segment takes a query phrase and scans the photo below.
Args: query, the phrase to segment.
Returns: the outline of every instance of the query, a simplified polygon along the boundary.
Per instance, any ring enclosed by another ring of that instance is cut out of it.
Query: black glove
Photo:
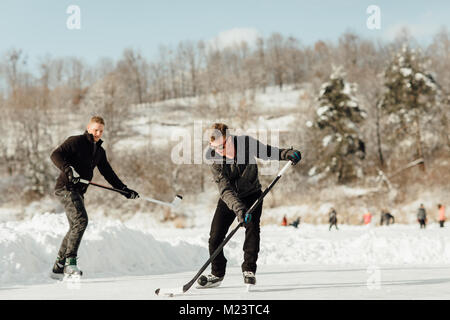
[[[288,160],[292,161],[293,165],[297,164],[301,159],[301,155],[300,151],[292,149],[290,149],[286,151],[285,155],[287,160]]]
[[[137,192],[126,187],[124,187],[123,186],[122,191],[124,191],[123,195],[128,199],[134,199],[139,198],[139,194]]]
[[[70,166],[65,168],[64,172],[66,176],[69,183],[69,184],[73,185],[77,184],[80,180],[80,176],[75,170],[72,166]]]
[[[237,211],[236,215],[239,223],[243,223],[245,225],[251,221],[252,216],[251,214],[247,214],[247,209],[241,209]]]

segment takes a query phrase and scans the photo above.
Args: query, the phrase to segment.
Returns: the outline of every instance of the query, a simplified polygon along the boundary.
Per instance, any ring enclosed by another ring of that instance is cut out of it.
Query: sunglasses
[[[210,147],[214,149],[215,150],[219,151],[223,151],[225,148],[227,139],[225,139],[223,143],[219,145],[215,146],[210,143]]]

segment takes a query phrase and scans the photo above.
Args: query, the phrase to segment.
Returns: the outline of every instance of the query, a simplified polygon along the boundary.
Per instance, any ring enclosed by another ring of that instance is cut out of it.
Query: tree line
[[[325,134],[324,128],[334,127],[332,134],[352,131],[352,137],[345,140],[355,146],[334,148],[335,153],[327,154],[327,160],[335,162],[340,183],[347,181],[346,171],[352,179],[358,176],[358,171],[345,166],[350,162],[357,167],[362,159],[360,143],[369,140],[376,143],[365,143],[365,152],[379,168],[396,167],[390,161],[406,156],[404,147],[398,143],[401,137],[415,137],[415,149],[406,162],[429,156],[433,152],[446,151],[450,146],[448,131],[448,91],[450,84],[450,42],[448,30],[441,28],[427,46],[419,45],[406,30],[391,42],[366,39],[352,32],[345,32],[335,41],[318,41],[311,45],[302,44],[301,40],[276,33],[251,43],[242,42],[229,47],[218,49],[203,41],[182,41],[176,47],[160,46],[158,58],[150,60],[133,48],[126,48],[118,61],[103,57],[95,65],[89,65],[78,57],[53,57],[49,55],[39,58],[37,64],[31,65],[26,52],[15,47],[0,54],[0,107],[3,114],[0,118],[2,142],[0,149],[0,170],[5,176],[22,175],[27,179],[31,194],[43,195],[52,188],[55,172],[48,160],[48,155],[60,140],[70,118],[82,112],[89,114],[94,110],[104,115],[110,125],[112,146],[125,135],[124,121],[130,117],[128,111],[131,105],[156,102],[172,99],[210,95],[216,98],[219,105],[229,108],[228,94],[233,93],[263,93],[271,86],[283,91],[288,86],[300,86],[305,83],[311,84],[311,118],[317,131],[309,140],[308,153],[314,155],[332,142],[342,143],[333,138],[330,131]],[[318,119],[317,112],[319,108],[344,101],[353,101],[352,97],[345,98],[334,89],[330,91],[333,96],[327,98],[320,94],[324,84],[340,79],[341,90],[345,90],[345,83],[357,84],[353,93],[358,99],[357,106],[366,113],[365,117],[358,116],[357,126],[337,124],[356,116],[344,110],[333,124]],[[434,134],[438,138],[431,146],[423,146],[424,134]],[[337,66],[344,71],[342,77],[330,78]],[[322,170],[331,170],[333,166],[321,165]],[[363,133],[356,129],[367,123]],[[339,162],[338,157],[348,160]]]

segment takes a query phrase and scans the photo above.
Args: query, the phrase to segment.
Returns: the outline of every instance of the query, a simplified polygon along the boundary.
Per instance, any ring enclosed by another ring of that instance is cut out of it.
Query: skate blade
[[[76,283],[81,282],[81,276],[79,275],[64,275],[63,280],[65,282],[72,282]]]
[[[51,272],[50,273],[50,278],[55,280],[62,281],[64,278],[64,274],[59,274]]]
[[[214,288],[220,286],[221,282],[222,281],[214,283],[213,283],[205,285],[206,286],[202,286],[200,285],[196,286],[197,289],[201,289]]]

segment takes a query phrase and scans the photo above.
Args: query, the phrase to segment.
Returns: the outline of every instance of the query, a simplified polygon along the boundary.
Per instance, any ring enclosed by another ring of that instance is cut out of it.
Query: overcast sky
[[[433,34],[442,26],[449,28],[450,1],[385,1],[343,0],[339,1],[233,0],[221,1],[211,0],[131,0],[127,1],[113,0],[0,0],[0,54],[11,48],[22,48],[31,61],[48,54],[54,57],[75,56],[83,58],[87,63],[95,63],[100,57],[118,58],[126,47],[131,47],[140,50],[149,60],[157,57],[159,45],[175,46],[182,40],[200,40],[211,41],[215,39],[217,44],[224,45],[237,37],[250,41],[258,36],[268,37],[275,31],[287,36],[294,36],[304,44],[311,44],[318,40],[327,40],[336,41],[343,32],[352,31],[364,37],[391,40],[402,26],[407,26],[420,43],[430,42]],[[369,5],[376,5],[380,8],[381,30],[369,30],[366,25],[369,14],[365,11]],[[66,12],[69,5],[77,5],[80,9],[80,29],[71,30],[67,28],[66,22],[71,15]]]

